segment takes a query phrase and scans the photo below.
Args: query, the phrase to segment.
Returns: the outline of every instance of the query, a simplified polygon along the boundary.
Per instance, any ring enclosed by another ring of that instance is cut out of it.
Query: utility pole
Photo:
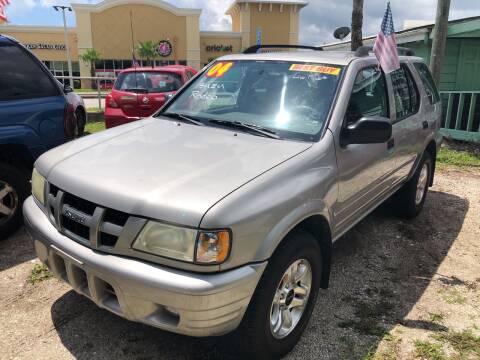
[[[363,8],[364,0],[353,0],[352,18],[351,23],[351,50],[354,51],[358,48],[363,45],[362,37],[363,15]]]
[[[432,73],[435,83],[439,86],[443,60],[445,52],[447,35],[448,31],[448,21],[450,6],[450,0],[437,0],[437,6],[436,19],[435,26],[433,32],[433,39],[431,52],[430,65],[430,69]]]
[[[73,80],[72,65],[70,51],[67,32],[67,25],[66,21],[65,10],[72,11],[72,8],[68,6],[64,6],[56,5],[52,7],[57,11],[62,11],[63,18],[64,32],[64,39],[66,48],[68,65],[69,77],[70,85],[73,89],[74,85]]]

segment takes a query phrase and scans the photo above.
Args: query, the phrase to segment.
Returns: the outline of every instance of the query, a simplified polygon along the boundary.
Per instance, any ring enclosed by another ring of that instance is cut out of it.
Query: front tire
[[[411,219],[417,216],[423,208],[427,195],[431,177],[432,175],[432,160],[429,153],[425,152],[412,178],[408,181],[403,186],[394,196],[394,205],[396,208],[398,215],[407,219]]]
[[[286,237],[274,254],[260,280],[254,295],[237,334],[237,338],[240,342],[240,349],[245,355],[255,359],[276,359],[290,352],[299,340],[308,322],[315,304],[320,284],[322,264],[320,248],[315,238],[309,233],[303,230],[296,230]]]
[[[0,162],[0,240],[4,239],[18,229],[22,223],[22,205],[30,191],[29,177],[22,171],[6,163]]]

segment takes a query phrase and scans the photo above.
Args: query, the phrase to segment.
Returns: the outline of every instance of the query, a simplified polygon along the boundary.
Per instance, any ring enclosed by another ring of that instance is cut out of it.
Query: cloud
[[[318,45],[337,41],[333,36],[333,31],[339,26],[350,26],[351,20],[352,0],[310,0],[309,5],[300,12],[300,43]],[[12,24],[60,25],[61,18],[53,15],[49,8],[54,4],[69,4],[73,1],[90,2],[95,3],[101,0],[12,0],[7,9],[7,14]],[[203,10],[200,19],[201,30],[218,31],[226,31],[231,30],[231,18],[224,13],[234,0],[165,0],[176,7],[198,8]],[[437,0],[391,0],[392,11],[394,18],[395,30],[403,29],[404,20],[426,20],[434,22]],[[364,21],[363,32],[365,36],[374,35],[378,32],[385,9],[386,0],[365,0],[364,5]],[[454,0],[451,4],[450,19],[480,15],[480,1],[466,0]],[[69,12],[68,17],[69,25],[74,25],[74,15]]]
[[[227,31],[231,30],[231,19],[229,15],[224,15],[231,3],[230,1],[220,0],[177,0],[179,1],[168,0],[169,3],[178,7],[198,8],[203,10],[200,19],[200,27],[202,30],[215,31]]]
[[[344,26],[350,26],[351,22],[352,0],[311,0],[309,5],[300,12],[300,43],[318,45],[337,41],[333,36],[333,32],[337,27]],[[437,0],[392,0],[391,4],[394,20],[395,29],[399,30],[403,29],[403,24],[405,20],[427,20],[433,23],[435,19],[436,7]],[[386,0],[366,0],[364,4],[363,35],[365,36],[374,35],[378,32],[386,6]],[[456,0],[451,2],[450,19],[456,19],[460,18],[480,15],[480,2],[468,0]]]

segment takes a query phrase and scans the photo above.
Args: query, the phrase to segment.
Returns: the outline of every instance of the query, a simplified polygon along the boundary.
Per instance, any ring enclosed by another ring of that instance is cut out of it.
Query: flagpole
[[[132,64],[135,68],[134,62],[136,61],[135,56],[134,36],[133,31],[133,23],[132,16],[133,18],[132,11],[130,11],[130,21],[131,33],[131,37],[132,55]]]

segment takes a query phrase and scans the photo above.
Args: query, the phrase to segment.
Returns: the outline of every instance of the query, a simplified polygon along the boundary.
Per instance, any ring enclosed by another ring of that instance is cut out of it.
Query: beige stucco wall
[[[242,41],[241,37],[237,36],[223,36],[221,37],[216,35],[212,36],[200,35],[201,61],[202,65],[208,63],[210,58],[215,58],[226,55],[240,52],[242,47]],[[214,51],[207,51],[207,47],[212,45],[217,45],[232,46],[232,52]]]
[[[232,25],[232,31],[236,32],[240,32],[240,14],[238,13],[236,13],[231,15]]]
[[[63,28],[52,30],[47,29],[39,31],[39,29],[31,29],[27,28],[15,30],[10,30],[7,26],[0,28],[0,33],[13,37],[23,44],[46,44],[53,45],[55,44],[64,45],[64,35]],[[67,61],[67,55],[66,50],[46,49],[30,49],[39,59],[46,61]],[[69,44],[72,61],[77,61],[78,57],[77,44],[77,35],[71,30],[69,30],[68,37]]]
[[[191,66],[199,70],[201,66],[200,51],[199,16],[195,15],[186,17],[186,55],[185,59],[187,60],[187,65]]]
[[[161,59],[168,60],[187,60],[186,43],[187,36],[185,16],[177,16],[163,9],[157,7],[146,5],[123,5],[110,8],[98,13],[93,12],[90,14],[91,18],[92,42],[93,47],[102,53],[103,58],[108,59],[130,59],[132,56],[132,51],[130,21],[130,13],[133,13],[132,19],[134,38],[135,45],[140,41],[150,40],[155,41],[169,39],[175,49],[170,56]]]
[[[266,5],[266,4],[262,6],[260,12],[258,4],[250,4],[250,45],[254,45],[256,42],[256,35],[257,27],[260,27],[262,31],[262,44],[289,44],[290,40],[290,20],[291,6],[287,5],[283,6],[282,11],[280,11],[280,5],[276,4],[272,4],[272,6]]]

